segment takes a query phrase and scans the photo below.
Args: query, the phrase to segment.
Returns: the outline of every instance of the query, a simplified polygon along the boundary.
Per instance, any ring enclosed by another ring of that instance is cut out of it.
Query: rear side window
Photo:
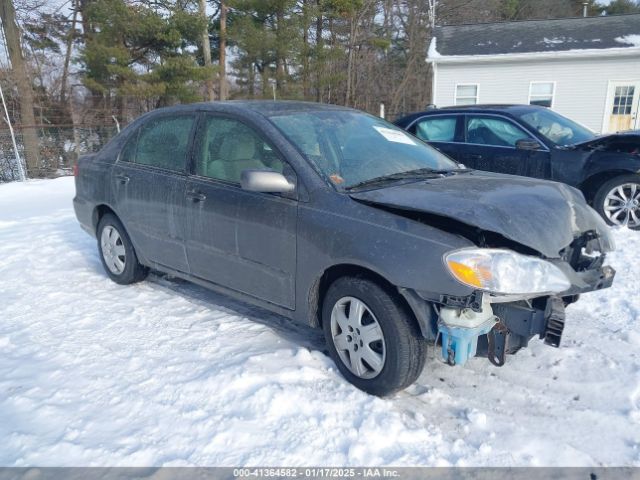
[[[517,141],[523,139],[532,139],[526,132],[509,121],[505,119],[490,117],[481,117],[469,116],[467,119],[466,137],[468,143],[483,145],[510,147],[515,147]]]
[[[165,117],[152,120],[143,125],[137,133],[125,144],[120,157],[122,161],[127,161],[138,164],[152,166],[175,171],[184,171],[189,142],[194,121],[194,117],[190,115],[181,115],[183,116]]]
[[[420,121],[416,124],[416,136],[424,141],[445,142],[454,142],[455,138],[457,121],[457,117],[434,117],[432,118],[427,118]]]

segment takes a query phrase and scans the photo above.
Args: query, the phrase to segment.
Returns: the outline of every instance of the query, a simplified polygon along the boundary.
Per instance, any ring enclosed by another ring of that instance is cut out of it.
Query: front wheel
[[[355,277],[344,277],[335,281],[330,287],[325,297],[322,312],[323,329],[329,352],[341,373],[356,387],[371,394],[382,396],[404,389],[413,383],[422,372],[426,359],[426,343],[409,311],[399,302],[398,298],[376,283],[366,279]]]
[[[97,232],[98,248],[103,266],[109,277],[116,283],[125,285],[137,282],[142,280],[148,275],[148,269],[139,263],[138,259],[131,241],[124,227],[118,218],[112,214],[105,214],[98,223]]]
[[[598,190],[594,199],[594,206],[598,212],[610,225],[625,226],[634,230],[640,230],[640,176],[634,175],[623,175],[612,179],[604,183]]]

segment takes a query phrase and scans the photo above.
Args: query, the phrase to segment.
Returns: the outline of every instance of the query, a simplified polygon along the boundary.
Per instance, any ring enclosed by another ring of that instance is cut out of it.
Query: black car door
[[[151,262],[187,273],[188,267],[184,241],[186,162],[195,123],[195,115],[185,114],[167,114],[152,119],[143,124],[129,139],[121,152],[112,172],[112,183],[116,201],[115,208],[140,254]]]
[[[431,115],[423,117],[415,122],[408,131],[419,138],[453,159],[461,163],[464,163],[459,145],[464,141],[462,115],[448,114],[450,115]]]
[[[198,131],[193,157],[192,174],[188,179],[186,192],[187,204],[186,248],[192,275],[223,286],[287,308],[294,308],[296,253],[297,200],[295,196],[244,191],[240,186],[240,173],[246,169],[272,169],[293,178],[293,170],[258,132],[238,119],[215,115],[203,114]]]
[[[550,155],[547,147],[538,141],[529,133],[510,119],[497,115],[475,114],[465,115],[464,128],[465,143],[460,146],[462,162],[469,167],[487,171],[541,178],[548,178],[550,171]]]

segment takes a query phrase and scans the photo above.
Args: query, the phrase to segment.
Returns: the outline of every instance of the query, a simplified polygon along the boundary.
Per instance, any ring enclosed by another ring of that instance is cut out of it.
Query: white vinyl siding
[[[494,62],[460,63],[452,64],[438,63],[435,105],[441,107],[454,105],[457,85],[468,84],[478,84],[481,92],[481,104],[503,103],[525,104],[529,103],[531,82],[555,82],[553,104],[552,108],[559,113],[579,122],[597,132],[602,131],[609,81],[640,79],[640,58],[632,56],[616,57],[532,60],[520,61],[503,60]]]

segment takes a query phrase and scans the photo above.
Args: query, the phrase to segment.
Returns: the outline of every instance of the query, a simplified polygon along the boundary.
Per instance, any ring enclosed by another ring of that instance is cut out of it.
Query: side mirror
[[[268,193],[287,193],[292,191],[295,189],[295,185],[291,183],[281,174],[272,170],[245,170],[241,172],[241,188],[248,191]]]
[[[541,144],[537,141],[532,139],[525,138],[516,141],[516,149],[523,150],[538,150],[542,148]]]

